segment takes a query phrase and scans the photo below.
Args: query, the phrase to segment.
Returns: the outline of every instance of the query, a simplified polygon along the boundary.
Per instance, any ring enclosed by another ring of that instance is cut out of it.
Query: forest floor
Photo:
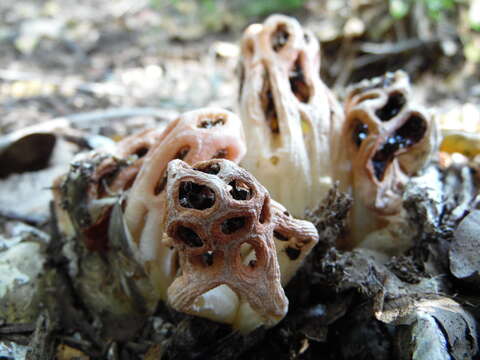
[[[68,119],[71,126],[91,135],[102,135],[117,141],[134,132],[162,124],[184,111],[205,106],[217,106],[236,111],[238,98],[238,68],[242,32],[248,24],[262,21],[269,13],[280,12],[295,16],[303,26],[310,28],[321,42],[321,77],[341,101],[349,84],[402,68],[410,75],[417,101],[441,116],[462,112],[467,104],[471,119],[480,125],[480,28],[471,22],[473,4],[480,1],[457,2],[434,9],[426,6],[434,1],[409,2],[376,0],[368,1],[275,1],[273,7],[258,8],[256,0],[210,1],[116,0],[63,0],[37,1],[0,1],[0,153],[7,135],[29,126],[57,119]],[[188,326],[166,329],[154,317],[144,329],[145,337],[120,345],[95,338],[88,326],[81,329],[82,337],[62,337],[62,344],[69,348],[53,350],[61,360],[84,356],[114,359],[136,358],[132,354],[146,354],[145,359],[156,359],[161,352],[154,340],[157,333],[175,333],[167,352],[170,358],[186,358],[182,351],[188,351],[191,358],[225,358],[243,353],[256,346],[245,358],[269,358],[269,351],[274,348],[279,358],[313,358],[324,352],[332,359],[341,352],[344,359],[358,359],[355,347],[366,340],[355,333],[349,334],[355,340],[347,349],[338,349],[343,337],[338,335],[350,327],[349,319],[344,320],[328,329],[336,341],[324,347],[328,325],[343,316],[353,301],[352,288],[373,296],[378,275],[368,272],[376,267],[357,255],[338,255],[334,249],[320,249],[318,263],[311,265],[318,274],[318,287],[325,286],[322,271],[338,260],[338,268],[328,268],[333,273],[359,270],[358,277],[347,284],[340,281],[331,288],[332,294],[342,285],[346,295],[341,302],[324,306],[331,319],[324,319],[321,328],[309,328],[308,321],[301,331],[288,332],[311,314],[299,311],[286,320],[283,326],[266,336],[264,329],[247,338],[227,335],[224,327],[189,318]],[[41,178],[21,186],[13,178],[0,179],[0,234],[6,238],[14,233],[11,224],[26,223],[48,233],[52,225],[49,206],[51,180],[66,168],[62,167]],[[18,344],[30,344],[40,353],[43,345],[53,343],[40,328],[44,323],[4,324],[0,318],[0,340],[18,340]],[[371,333],[359,331],[365,337],[392,332],[389,326],[363,319],[364,308],[362,304],[354,309],[351,321],[366,322]],[[332,219],[321,220],[341,223],[350,203],[334,191],[331,195]],[[386,359],[390,346],[380,340],[368,350],[378,351],[377,359]],[[204,332],[205,345],[197,355],[192,353],[198,346],[195,331]],[[410,4],[405,11],[392,8],[392,3]],[[392,269],[404,260],[409,271],[411,264],[405,259],[392,260]],[[321,344],[308,354],[309,342]],[[5,349],[6,342],[0,342],[0,359]],[[298,286],[308,282],[301,273]],[[361,284],[363,275],[370,278],[362,286],[353,284]],[[297,284],[292,285],[289,294],[294,295]],[[292,304],[304,301],[293,296]],[[290,352],[279,356],[285,348]],[[34,208],[35,217],[28,212]]]

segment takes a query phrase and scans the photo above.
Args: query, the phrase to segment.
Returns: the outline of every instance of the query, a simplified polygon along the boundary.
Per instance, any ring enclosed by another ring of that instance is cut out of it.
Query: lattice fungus
[[[319,77],[320,60],[319,43],[311,32],[303,29],[296,19],[280,15],[272,15],[262,24],[253,24],[246,29],[241,45],[240,113],[246,133],[248,152],[242,163],[270,191],[271,195],[285,206],[294,216],[303,217],[306,208],[315,209],[332,184],[333,172],[332,164],[335,160],[343,118],[342,111],[334,97]]]

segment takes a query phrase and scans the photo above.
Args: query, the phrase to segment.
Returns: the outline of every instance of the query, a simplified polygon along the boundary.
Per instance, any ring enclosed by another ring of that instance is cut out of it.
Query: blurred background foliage
[[[249,22],[258,21],[273,13],[284,13],[294,15],[301,18],[309,17],[316,17],[320,20],[330,17],[330,20],[337,29],[326,29],[327,35],[317,33],[321,40],[332,40],[328,37],[333,33],[341,37],[342,25],[348,29],[354,27],[365,29],[359,35],[367,34],[367,38],[371,35],[373,40],[378,40],[388,32],[389,28],[401,28],[403,22],[411,27],[416,25],[407,23],[415,22],[423,31],[406,34],[412,36],[425,37],[425,28],[440,27],[440,31],[452,32],[451,26],[455,27],[459,37],[465,46],[465,55],[474,62],[480,61],[480,46],[477,40],[473,38],[472,32],[480,32],[480,0],[353,0],[349,1],[335,0],[324,1],[300,0],[272,0],[268,1],[246,0],[150,0],[151,6],[158,11],[172,15],[171,19],[165,21],[164,26],[173,33],[178,29],[178,39],[187,40],[202,36],[207,32],[241,31]],[[380,14],[370,15],[381,9]]]
[[[398,69],[404,69],[420,89],[417,93],[427,105],[449,107],[466,103],[480,104],[480,0],[152,0],[46,0],[0,1],[0,132],[22,126],[21,118],[30,123],[42,119],[101,108],[125,106],[137,107],[142,106],[161,107],[179,111],[207,105],[234,108],[238,94],[236,69],[240,55],[239,42],[246,25],[262,21],[273,12],[295,16],[303,26],[311,29],[321,43],[321,78],[341,97],[349,84]]]
[[[246,0],[231,0],[229,1],[221,0],[150,0],[153,7],[162,10],[168,7],[175,8],[179,14],[185,14],[194,9],[199,20],[204,22],[214,30],[219,30],[217,23],[224,15],[229,13],[234,14],[240,23],[252,18],[266,16],[275,12],[286,13],[294,13],[306,7],[310,7],[314,1],[302,0],[272,0],[268,1]],[[389,14],[396,19],[400,19],[406,16],[412,8],[415,3],[421,3],[426,9],[429,17],[437,20],[443,16],[450,15],[458,10],[456,6],[466,6],[477,7],[477,9],[471,9],[472,17],[470,24],[473,30],[478,30],[480,23],[479,19],[480,15],[473,13],[478,11],[478,4],[474,6],[475,0],[389,0]],[[375,1],[349,1],[355,8],[355,3],[362,6],[377,2]],[[335,0],[329,2],[335,3]]]

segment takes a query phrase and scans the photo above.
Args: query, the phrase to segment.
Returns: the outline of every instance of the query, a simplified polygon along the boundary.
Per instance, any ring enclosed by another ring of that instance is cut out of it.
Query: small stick
[[[48,217],[39,215],[33,215],[21,214],[11,210],[1,210],[0,208],[0,217],[8,220],[12,220],[21,221],[33,226],[39,226],[44,224],[48,221]]]
[[[30,333],[34,331],[36,327],[35,323],[19,323],[17,324],[12,324],[1,326],[0,327],[0,335],[17,334],[26,333]]]

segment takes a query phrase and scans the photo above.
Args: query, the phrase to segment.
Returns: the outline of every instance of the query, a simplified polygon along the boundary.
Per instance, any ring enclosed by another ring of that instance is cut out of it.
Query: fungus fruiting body
[[[351,188],[355,201],[351,219],[351,239],[350,246],[357,245],[364,240],[366,235],[383,227],[390,222],[401,220],[403,189],[409,178],[416,175],[429,161],[437,145],[437,134],[434,120],[429,113],[413,103],[408,78],[404,72],[398,71],[370,80],[364,81],[350,88],[345,104],[346,121],[342,131],[345,155],[343,162],[351,163],[341,177],[344,190]],[[368,244],[370,246],[399,251],[409,244],[399,244],[397,236],[387,240],[392,244]]]
[[[164,234],[163,224],[167,165],[170,160],[180,158],[192,163],[202,159],[211,159],[222,153],[223,157],[236,161],[243,157],[245,150],[242,126],[238,118],[233,113],[217,108],[206,108],[185,113],[163,129],[149,129],[128,137],[118,143],[113,151],[101,151],[79,154],[74,160],[68,173],[56,181],[54,188],[59,225],[65,235],[82,242],[88,251],[76,256],[87,256],[80,263],[80,273],[75,280],[87,303],[91,303],[94,311],[110,311],[113,303],[120,301],[125,312],[130,312],[132,308],[146,301],[132,298],[138,295],[149,299],[147,307],[152,310],[156,300],[165,298],[168,285],[176,274],[176,251],[163,244]],[[112,283],[113,292],[124,294],[114,299],[106,300],[108,293],[103,297],[102,291],[109,292],[101,283],[89,281],[98,276],[117,278]],[[150,287],[143,285],[144,279],[151,283]],[[131,289],[141,283],[141,289]],[[143,304],[139,310],[145,311]],[[102,275],[93,273],[103,271]],[[125,282],[124,277],[130,278]]]
[[[254,24],[249,26],[244,33],[241,45],[240,114],[245,127],[248,152],[242,163],[270,191],[271,195],[285,206],[294,216],[303,217],[305,209],[316,207],[332,184],[334,176],[332,165],[337,152],[338,143],[343,117],[341,109],[332,94],[319,77],[320,60],[319,43],[311,32],[303,29],[295,19],[281,15],[272,15],[262,24]]]
[[[295,219],[285,213],[285,208],[271,199],[265,188],[248,172],[230,161],[218,159],[197,163],[192,167],[180,160],[170,161],[168,168],[166,230],[172,244],[178,252],[181,273],[168,288],[168,302],[179,311],[205,316],[218,320],[218,313],[231,320],[236,328],[246,332],[261,324],[274,325],[286,314],[288,303],[281,284],[286,284],[318,240],[317,231],[311,223]],[[217,302],[218,309],[212,310],[207,305],[211,289],[228,294],[221,305]]]
[[[216,158],[220,152],[222,157],[238,162],[243,156],[246,151],[241,123],[235,115],[225,110],[207,108],[186,113],[170,124],[161,134],[161,140],[147,151],[141,161],[140,167],[128,193],[125,208],[125,221],[138,250],[139,261],[145,265],[155,283],[154,287],[159,291],[159,296],[164,298],[166,290],[166,285],[175,277],[175,251],[162,244],[165,229],[163,221],[166,196],[167,164],[174,159],[179,159],[191,164],[201,160]],[[203,206],[208,206],[208,193],[201,199],[190,199],[191,203],[203,202]],[[144,148],[141,140],[137,140],[136,147]],[[165,259],[159,263],[158,258]],[[189,187],[187,182],[185,189]],[[131,151],[136,152],[133,147]]]

